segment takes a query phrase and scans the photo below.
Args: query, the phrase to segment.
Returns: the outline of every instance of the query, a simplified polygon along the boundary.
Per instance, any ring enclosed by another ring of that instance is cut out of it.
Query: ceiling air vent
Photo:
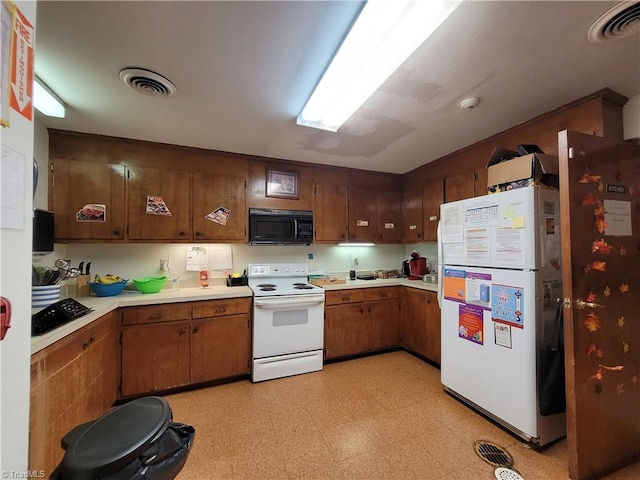
[[[157,97],[168,97],[174,95],[177,90],[174,84],[166,78],[154,72],[145,69],[135,68],[125,68],[120,72],[119,76],[129,87],[138,92]]]
[[[587,34],[587,38],[594,43],[620,39],[636,34],[640,33],[640,2],[634,2],[624,1],[611,8],[600,17],[590,28]]]

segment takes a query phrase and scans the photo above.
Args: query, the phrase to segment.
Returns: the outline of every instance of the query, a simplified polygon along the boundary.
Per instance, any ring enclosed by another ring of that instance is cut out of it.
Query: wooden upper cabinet
[[[440,206],[444,201],[444,184],[442,180],[439,180],[425,185],[423,191],[423,209],[424,241],[437,241],[437,227],[440,216]]]
[[[63,159],[53,159],[50,189],[50,205],[55,215],[55,237],[56,241],[67,240],[122,240],[125,236],[125,167],[120,165],[79,161]],[[87,205],[104,205],[104,216],[97,221],[87,216],[92,211],[88,208],[83,216],[80,212]]]
[[[314,187],[314,242],[321,243],[336,243],[347,241],[348,225],[348,187],[317,184]]]
[[[473,170],[456,175],[446,177],[444,183],[444,197],[446,203],[469,198],[476,196],[476,173],[474,169]],[[486,187],[482,192],[486,194]]]
[[[382,191],[377,194],[376,203],[377,201],[377,237],[376,241],[379,243],[399,243],[402,239],[402,210],[403,194],[399,192]]]
[[[348,224],[349,240],[357,242],[375,242],[376,238],[377,229],[376,225],[377,221],[376,192],[371,190],[350,188],[349,193],[348,216],[349,219]]]
[[[239,242],[246,241],[247,235],[246,181],[243,177],[225,176],[209,173],[198,173],[193,173],[193,240],[198,241],[206,240],[219,241],[232,241]],[[206,216],[213,213],[217,208],[225,208],[231,212],[225,224],[220,223],[207,219]]]
[[[165,169],[145,167],[132,167],[127,170],[128,200],[128,238],[134,240],[166,240],[177,241],[190,239],[190,173],[185,171],[174,171]]]
[[[403,240],[408,243],[415,243],[423,241],[423,194],[422,190],[412,190],[404,193],[403,224]]]

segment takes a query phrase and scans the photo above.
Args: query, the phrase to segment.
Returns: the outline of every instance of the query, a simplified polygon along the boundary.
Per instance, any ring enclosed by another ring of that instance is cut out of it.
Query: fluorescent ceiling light
[[[61,99],[43,82],[35,75],[34,88],[34,97],[33,99],[35,108],[45,115],[52,117],[63,118],[65,117],[65,106]]]
[[[463,1],[423,0],[368,0],[346,38],[302,111],[296,120],[298,124],[335,132],[426,39],[458,6]]]
[[[344,243],[339,243],[338,246],[355,247],[375,246],[375,243],[365,242],[346,242]]]

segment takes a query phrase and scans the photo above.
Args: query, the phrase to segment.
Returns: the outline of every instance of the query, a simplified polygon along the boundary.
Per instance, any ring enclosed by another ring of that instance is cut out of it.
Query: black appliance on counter
[[[263,208],[249,208],[249,245],[308,245],[312,243],[313,237],[313,212],[304,210],[265,209]]]

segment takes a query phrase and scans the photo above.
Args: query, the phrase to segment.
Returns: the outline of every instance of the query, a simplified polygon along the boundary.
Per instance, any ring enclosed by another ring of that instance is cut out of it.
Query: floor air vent
[[[495,468],[494,474],[497,480],[525,480],[517,471],[507,468],[501,467]]]
[[[513,465],[513,458],[503,447],[491,442],[483,440],[474,441],[474,449],[476,453],[481,459],[495,467],[502,467],[511,468]]]
[[[594,43],[620,39],[636,34],[640,32],[640,2],[630,2],[626,1],[618,4],[610,9],[594,22],[587,34],[587,38]]]

